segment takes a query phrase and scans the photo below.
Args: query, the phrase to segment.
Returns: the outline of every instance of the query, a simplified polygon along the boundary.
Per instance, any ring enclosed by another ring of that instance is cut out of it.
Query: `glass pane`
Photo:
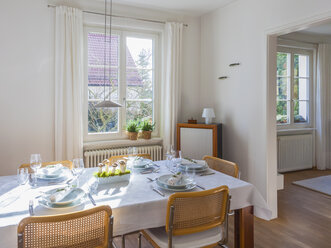
[[[102,67],[89,67],[88,70],[88,91],[89,91],[88,95],[89,99],[103,99],[104,97],[103,93],[104,89],[104,68]],[[110,69],[106,67],[106,73],[105,77],[106,81],[106,98],[109,97],[109,93],[110,87],[112,92],[111,96],[113,100],[118,98],[118,69],[116,68],[112,68],[111,71],[111,80],[112,84],[110,84],[109,79],[109,75]]]
[[[126,63],[127,67],[150,69],[154,68],[153,67],[153,40],[144,38],[127,37],[126,42],[127,46],[126,57]]]
[[[287,100],[289,84],[290,80],[290,78],[280,77],[278,77],[277,82],[277,99],[280,100]]]
[[[301,55],[295,54],[294,57],[294,76],[297,77],[309,77],[309,56],[307,55]]]
[[[151,70],[139,69],[127,69],[127,100],[138,99],[153,99],[153,71]]]
[[[308,121],[308,101],[294,101],[294,122],[297,123],[303,123]]]
[[[292,56],[288,53],[279,53],[281,52],[277,53],[277,75],[280,76],[290,76],[290,56]]]
[[[293,96],[294,100],[308,100],[309,98],[309,81],[308,79],[300,78],[296,78],[294,79],[293,92]]]
[[[106,44],[105,41],[105,35],[102,33],[89,33],[88,36],[88,65],[104,65],[105,60],[105,64],[109,66],[109,60],[110,62],[109,55],[111,51],[111,67],[112,66],[118,66],[119,62],[119,35],[113,34],[112,33],[111,42],[111,47],[109,45],[109,40],[110,36],[108,34],[106,37]],[[105,49],[106,51],[106,58],[105,55]],[[110,52],[109,48],[111,48]]]
[[[126,117],[126,121],[135,120],[141,121],[148,120],[152,121],[153,119],[153,105],[152,101],[126,101],[127,112]]]
[[[96,109],[95,104],[99,102],[89,102],[88,105],[88,133],[92,133],[113,132],[118,132],[118,108],[109,108],[105,109],[101,108],[97,108]]]
[[[288,115],[288,109],[289,101],[283,101],[279,100],[281,101],[277,101],[277,113],[276,117],[277,121],[277,124],[284,124],[288,123],[289,118]]]

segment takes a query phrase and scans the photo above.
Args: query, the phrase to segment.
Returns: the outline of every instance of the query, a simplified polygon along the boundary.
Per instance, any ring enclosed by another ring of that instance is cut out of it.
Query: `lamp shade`
[[[121,107],[123,106],[115,102],[108,100],[104,100],[106,101],[103,101],[95,105],[96,108],[112,108]]]
[[[215,118],[215,116],[214,109],[212,108],[204,108],[203,110],[202,117],[205,118]]]

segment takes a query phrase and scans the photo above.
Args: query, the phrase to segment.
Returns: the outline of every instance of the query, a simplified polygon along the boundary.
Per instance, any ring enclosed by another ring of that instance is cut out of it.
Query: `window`
[[[277,55],[277,123],[279,128],[295,128],[311,126],[312,122],[312,90],[313,92],[312,83],[312,71],[313,52],[309,50],[279,47]]]
[[[111,45],[109,49],[109,33],[106,37],[106,60],[104,61],[104,41],[105,37],[103,29],[93,28],[86,28],[86,38],[87,76],[86,91],[87,99],[85,115],[85,140],[89,140],[115,138],[120,138],[124,136],[122,133],[126,124],[130,120],[134,120],[139,121],[148,120],[152,122],[157,122],[158,107],[155,96],[158,88],[156,82],[158,73],[156,60],[158,56],[158,34],[130,32],[122,30],[112,30]],[[105,86],[106,99],[109,99],[109,94],[111,94],[111,100],[122,104],[122,107],[109,109],[96,108],[95,105],[104,99],[104,63],[106,66],[106,88]],[[109,63],[109,54],[111,51],[111,60]]]

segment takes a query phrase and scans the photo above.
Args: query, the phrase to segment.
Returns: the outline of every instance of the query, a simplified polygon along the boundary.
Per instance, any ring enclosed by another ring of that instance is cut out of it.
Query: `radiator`
[[[128,147],[122,147],[120,148],[116,147],[118,148],[100,149],[92,150],[88,150],[84,152],[84,159],[85,167],[95,167],[101,162],[105,159],[107,159],[111,157],[112,156],[123,155],[127,155],[128,153]],[[150,154],[151,156],[153,161],[162,160],[162,146],[158,145],[155,145],[151,146],[140,146],[136,147],[137,149],[137,153],[142,154]]]
[[[313,139],[313,134],[301,134],[299,135],[294,135],[278,136],[278,172],[282,172],[299,170],[311,168],[313,167],[314,148]]]

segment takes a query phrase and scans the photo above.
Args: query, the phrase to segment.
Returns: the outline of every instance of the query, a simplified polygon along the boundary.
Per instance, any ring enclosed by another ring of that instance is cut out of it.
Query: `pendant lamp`
[[[111,90],[112,86],[111,73],[111,68],[109,68],[109,84],[110,82],[109,89],[109,99],[106,99],[106,54],[107,34],[107,1],[109,0],[105,0],[105,17],[104,38],[104,80],[103,78],[104,84],[104,100],[101,102],[95,105],[96,108],[114,108],[121,107],[123,106],[113,101],[111,101]],[[110,6],[109,35],[109,66],[111,66],[111,44],[112,16],[112,0],[110,0]]]

